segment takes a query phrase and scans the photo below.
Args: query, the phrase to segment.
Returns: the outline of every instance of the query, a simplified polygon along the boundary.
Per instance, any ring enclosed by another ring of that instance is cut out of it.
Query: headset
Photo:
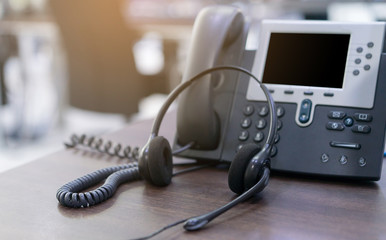
[[[162,120],[171,104],[178,96],[183,91],[205,75],[218,71],[230,70],[240,72],[245,74],[257,81],[264,93],[268,103],[270,119],[270,125],[267,139],[262,148],[252,143],[242,146],[238,151],[230,166],[228,174],[228,186],[235,193],[240,195],[237,198],[225,205],[213,211],[203,215],[183,220],[170,225],[147,237],[146,239],[151,237],[172,226],[184,222],[184,229],[190,231],[198,230],[203,227],[212,220],[241,202],[249,198],[263,190],[268,184],[270,173],[270,157],[276,131],[277,121],[276,110],[274,100],[265,85],[260,81],[249,71],[243,68],[236,66],[227,65],[223,66],[218,66],[202,71],[189,80],[181,83],[171,92],[160,109],[153,123],[150,137],[139,153],[138,164],[135,163],[103,169],[87,175],[63,186],[57,191],[56,197],[61,204],[68,207],[86,207],[91,206],[103,201],[112,196],[119,184],[129,181],[143,178],[147,181],[157,186],[166,186],[170,183],[173,176],[173,163],[172,159],[173,155],[170,144],[166,138],[158,135]],[[108,177],[104,185],[95,190],[84,193],[76,193],[96,183],[107,177]]]

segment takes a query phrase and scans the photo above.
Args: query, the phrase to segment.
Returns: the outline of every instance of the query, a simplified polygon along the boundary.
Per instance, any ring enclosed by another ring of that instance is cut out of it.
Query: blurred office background
[[[251,33],[246,47],[256,49],[259,21],[264,18],[340,20],[341,21],[386,21],[386,4],[381,1],[284,0],[219,1],[213,0],[0,0],[0,172],[64,148],[62,144],[73,132],[95,135],[119,129],[129,122],[154,116],[166,95],[180,80],[183,70],[194,18],[204,6],[216,4],[233,4],[239,6],[252,21]]]

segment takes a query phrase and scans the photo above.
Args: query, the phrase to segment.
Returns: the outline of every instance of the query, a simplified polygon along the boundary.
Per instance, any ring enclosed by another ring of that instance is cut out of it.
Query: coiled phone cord
[[[58,189],[56,197],[60,204],[67,207],[76,208],[83,208],[92,206],[100,203],[112,197],[119,185],[126,182],[142,179],[138,169],[138,165],[137,161],[139,152],[138,146],[132,149],[129,145],[124,148],[122,154],[122,144],[115,144],[114,148],[111,140],[106,142],[102,139],[98,139],[94,137],[88,137],[84,134],[80,136],[73,134],[70,143],[64,143],[67,148],[74,148],[80,145],[84,146],[96,151],[121,158],[126,158],[135,162],[126,164],[104,168],[85,175],[64,185]],[[197,163],[193,163],[195,166],[178,171],[172,174],[174,176],[180,174],[197,170],[213,165],[214,164],[198,165],[197,167]],[[192,142],[187,145],[173,151],[173,155],[186,150],[191,147],[194,143]],[[85,192],[80,192],[102,182],[105,178],[106,180],[103,185],[91,191]],[[174,166],[190,165],[191,163],[183,164],[174,164]],[[109,150],[112,148],[114,149],[113,151]]]
[[[83,176],[64,185],[58,189],[56,196],[61,205],[73,208],[78,208],[89,207],[100,203],[111,197],[115,192],[118,186],[122,183],[141,179],[139,172],[137,163],[131,163],[122,165],[109,167],[98,170]],[[92,191],[82,193],[81,191],[97,184],[106,178],[107,178],[103,185]]]
[[[92,136],[88,137],[84,134],[80,135],[72,134],[70,139],[70,143],[65,142],[64,145],[68,148],[74,148],[78,146],[82,146],[98,152],[121,158],[125,158],[131,160],[138,161],[139,151],[139,147],[135,147],[127,146],[122,149],[122,144],[118,143],[114,143],[111,141],[105,141],[101,138],[97,138]],[[182,152],[190,148],[194,145],[194,142],[191,142],[186,145],[177,149],[173,150],[172,154],[174,155]]]
[[[56,197],[60,204],[67,207],[76,208],[83,208],[92,206],[100,203],[112,197],[119,185],[131,181],[140,180],[142,179],[138,169],[138,163],[132,163],[109,167],[101,169],[85,175],[70,182],[60,187],[57,191]],[[173,176],[197,170],[215,165],[213,162],[209,164],[203,164],[184,169],[173,173]],[[103,185],[94,190],[86,192],[80,192],[91,187],[101,182],[104,178],[106,180]],[[190,163],[186,164],[174,164],[174,166],[190,165]]]
[[[122,144],[114,144],[110,141],[104,141],[103,139],[99,138],[92,137],[88,137],[84,134],[79,136],[75,134],[73,134],[70,139],[71,143],[63,143],[68,148],[74,148],[80,145],[97,151],[103,153],[121,158],[126,158],[130,160],[138,160],[139,152],[139,147],[135,147],[133,148],[129,146],[122,148]]]

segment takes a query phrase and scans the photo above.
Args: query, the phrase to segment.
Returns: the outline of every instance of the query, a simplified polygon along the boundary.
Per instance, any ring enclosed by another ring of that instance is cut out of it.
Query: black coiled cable
[[[95,171],[68,183],[59,188],[57,192],[56,197],[62,205],[73,208],[80,208],[89,207],[100,203],[111,197],[115,192],[119,185],[125,182],[142,179],[139,172],[137,163],[131,163],[122,165],[109,167]],[[87,192],[79,192],[97,184],[106,178],[107,178],[103,185],[94,190]]]
[[[105,141],[101,138],[97,138],[92,136],[88,138],[85,134],[81,135],[72,134],[70,141],[63,144],[68,148],[74,148],[78,146],[83,146],[96,151],[121,158],[125,158],[131,160],[138,160],[139,151],[139,147],[135,147],[127,146],[123,147],[123,145],[119,143],[114,143],[111,141]]]

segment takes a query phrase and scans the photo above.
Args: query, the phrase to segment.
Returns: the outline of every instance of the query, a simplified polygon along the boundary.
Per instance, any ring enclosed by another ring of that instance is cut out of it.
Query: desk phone
[[[271,151],[271,169],[275,171],[354,179],[375,180],[380,179],[383,157],[385,133],[386,105],[386,58],[385,23],[378,22],[364,23],[348,23],[324,21],[308,21],[266,20],[261,22],[257,51],[245,51],[245,45],[249,24],[239,24],[236,19],[230,24],[219,28],[218,23],[222,21],[220,13],[210,18],[197,19],[194,27],[192,44],[188,55],[187,68],[184,74],[184,80],[206,68],[223,64],[240,65],[251,70],[268,88],[276,103],[276,109],[278,118],[275,144]],[[248,143],[263,144],[267,136],[269,124],[268,109],[264,94],[255,81],[246,81],[242,79],[247,77],[234,73],[223,72],[212,76],[210,81],[203,81],[190,88],[180,99],[177,114],[177,133],[175,138],[174,149],[194,141],[195,145],[190,149],[179,154],[183,157],[230,162],[240,147]]]
[[[193,35],[182,83],[171,92],[159,111],[153,123],[149,140],[141,149],[138,155],[130,153],[130,147],[125,148],[123,156],[137,160],[132,163],[98,170],[66,184],[57,191],[57,199],[62,205],[75,208],[93,206],[110,198],[122,182],[144,179],[156,186],[168,186],[173,176],[182,172],[173,172],[173,156],[177,155],[190,158],[210,160],[214,163],[230,162],[228,174],[228,187],[238,196],[225,205],[205,214],[177,221],[141,239],[148,239],[169,228],[181,223],[186,231],[197,231],[214,219],[238,204],[261,192],[268,185],[271,170],[304,174],[355,179],[378,180],[381,173],[385,133],[386,107],[386,60],[385,23],[346,23],[311,21],[262,21],[258,51],[246,51],[245,46],[249,25],[240,10],[230,6],[204,8],[195,20]],[[170,105],[179,96],[177,113],[177,129],[173,149],[166,138],[158,134],[162,120]],[[121,157],[121,144],[115,145],[113,153],[109,150],[112,145],[108,142],[102,147],[102,140],[93,144],[93,139],[86,142],[97,150]],[[88,192],[79,192],[104,179],[105,183],[96,189]],[[86,141],[74,138],[69,148]],[[186,172],[209,166],[205,164],[181,171]]]

